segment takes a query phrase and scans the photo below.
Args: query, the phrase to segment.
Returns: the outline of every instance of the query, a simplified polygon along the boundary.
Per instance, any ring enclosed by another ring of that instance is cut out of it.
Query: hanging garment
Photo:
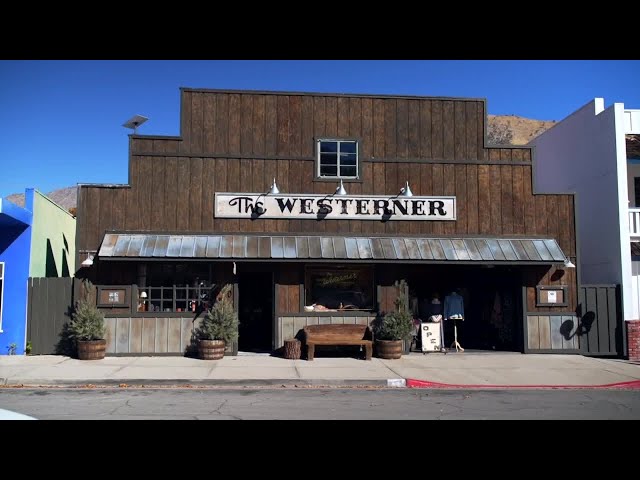
[[[429,306],[429,314],[432,315],[441,315],[443,311],[443,307],[441,301],[437,298],[433,298]]]
[[[432,322],[438,322],[442,321],[443,306],[441,302],[438,298],[433,298],[429,306],[429,315],[428,319]]]
[[[410,309],[413,315],[416,316],[420,316],[418,298],[414,296],[410,297]]]
[[[455,319],[464,320],[464,300],[462,296],[455,292],[452,292],[451,294],[445,297],[444,306],[444,320]]]

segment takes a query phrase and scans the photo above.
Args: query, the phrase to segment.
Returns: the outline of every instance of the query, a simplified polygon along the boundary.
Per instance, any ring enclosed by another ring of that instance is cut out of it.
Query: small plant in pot
[[[401,358],[403,350],[403,341],[410,338],[414,328],[412,315],[407,306],[406,293],[406,282],[403,279],[395,284],[398,293],[395,302],[395,310],[387,313],[383,316],[379,318],[374,326],[374,335],[376,346],[377,356],[384,359],[397,359]]]
[[[239,324],[238,315],[233,306],[232,293],[232,284],[226,284],[217,296],[216,301],[213,305],[206,313],[196,331],[196,335],[198,339],[198,353],[200,358],[206,360],[215,360],[223,358],[225,349],[227,345],[235,341],[238,337],[238,328]]]
[[[76,302],[72,315],[72,319],[68,325],[67,332],[68,336],[75,341],[77,349],[78,358],[82,360],[95,360],[104,358],[106,349],[106,328],[104,318],[104,314],[96,307],[95,292],[94,286],[90,281],[85,279],[82,283],[82,290],[80,300]]]

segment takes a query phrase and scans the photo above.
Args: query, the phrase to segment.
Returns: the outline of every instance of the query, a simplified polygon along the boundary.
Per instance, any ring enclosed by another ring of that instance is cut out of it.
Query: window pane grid
[[[148,311],[165,312],[194,312],[206,307],[208,302],[206,293],[209,289],[206,287],[174,286],[170,287],[147,287],[142,290],[148,291]]]
[[[319,140],[319,152],[318,173],[320,177],[334,177],[339,178],[343,177],[352,178],[357,178],[358,152],[357,142],[352,140]]]

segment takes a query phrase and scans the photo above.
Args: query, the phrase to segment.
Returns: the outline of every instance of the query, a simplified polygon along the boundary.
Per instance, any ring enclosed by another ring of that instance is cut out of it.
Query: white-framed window
[[[358,178],[359,174],[358,151],[358,140],[326,139],[317,139],[317,176],[320,178]]]
[[[2,317],[3,307],[3,288],[4,284],[3,280],[4,276],[4,262],[0,262],[0,332],[2,332],[2,321],[3,315]]]

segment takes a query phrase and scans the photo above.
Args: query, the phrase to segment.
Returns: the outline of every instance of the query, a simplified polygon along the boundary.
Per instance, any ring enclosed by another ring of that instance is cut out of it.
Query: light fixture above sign
[[[342,179],[341,178],[339,186],[336,189],[334,195],[337,196],[346,196],[347,194],[347,193],[344,187]]]
[[[413,194],[409,186],[408,180],[407,182],[406,180],[405,187],[401,188],[399,196],[406,197],[411,197],[414,195]]]
[[[280,193],[280,191],[277,186],[275,176],[273,179],[273,182],[271,186],[269,192],[268,190],[267,195],[275,195]]]

